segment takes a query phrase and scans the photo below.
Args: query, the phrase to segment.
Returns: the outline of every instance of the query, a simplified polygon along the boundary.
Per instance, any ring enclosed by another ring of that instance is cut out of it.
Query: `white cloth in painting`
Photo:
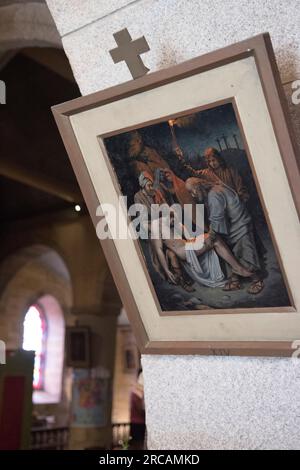
[[[186,261],[183,265],[190,276],[194,281],[207,287],[221,287],[225,285],[225,277],[221,269],[219,259],[213,248],[198,257],[194,250],[186,250]]]

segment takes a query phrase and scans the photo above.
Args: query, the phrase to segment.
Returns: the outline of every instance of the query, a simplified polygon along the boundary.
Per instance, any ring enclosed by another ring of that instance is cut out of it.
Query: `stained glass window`
[[[29,351],[35,351],[35,356],[33,376],[33,388],[36,390],[43,390],[44,386],[44,378],[46,354],[47,326],[46,318],[44,313],[40,307],[36,305],[31,305],[25,316],[23,326],[24,327],[23,334],[23,349]]]

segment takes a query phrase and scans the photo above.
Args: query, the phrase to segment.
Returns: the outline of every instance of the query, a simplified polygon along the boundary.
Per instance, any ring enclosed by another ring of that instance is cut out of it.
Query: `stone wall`
[[[23,323],[26,312],[30,305],[38,301],[46,294],[57,300],[62,310],[64,324],[69,327],[74,321],[70,315],[70,311],[72,299],[72,289],[69,281],[61,276],[43,263],[38,258],[19,269],[7,284],[1,296],[0,303],[0,333],[1,339],[5,341],[8,350],[22,349],[23,335]],[[51,415],[55,416],[56,423],[66,425],[69,420],[69,410],[71,387],[71,371],[63,366],[63,386],[61,396],[57,403],[49,403],[49,399],[41,396],[43,392],[33,392],[38,395],[34,399],[34,410],[40,415]],[[51,360],[58,364],[63,358],[64,353],[59,343],[59,351],[52,348],[51,355]],[[51,336],[51,340],[56,341],[55,334]],[[57,385],[56,377],[55,375],[53,386]],[[54,323],[50,322],[49,327],[55,327]],[[52,313],[45,311],[46,315]],[[58,340],[61,341],[61,334]],[[55,374],[59,374],[58,369]],[[50,376],[47,380],[51,380]]]
[[[131,79],[125,63],[114,65],[108,51],[115,47],[113,33],[127,26],[133,38],[145,35],[152,50],[144,56],[145,64],[153,71],[263,32],[270,31],[299,143],[300,139],[299,124],[300,108],[291,104],[291,81],[300,77],[300,9],[298,0],[278,0],[185,0],[110,0],[98,2],[91,0],[76,0],[69,2],[62,0],[46,0],[61,35],[63,45],[82,93],[86,94]],[[287,359],[241,358],[235,357],[143,356],[149,449],[190,448],[300,448],[300,396],[298,392],[300,384],[299,364]]]

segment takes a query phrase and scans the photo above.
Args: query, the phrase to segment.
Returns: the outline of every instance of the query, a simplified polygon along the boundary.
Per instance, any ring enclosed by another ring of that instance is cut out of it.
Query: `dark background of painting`
[[[266,287],[258,296],[247,294],[246,290],[226,293],[219,288],[211,289],[198,285],[195,294],[187,294],[181,287],[171,286],[166,282],[162,282],[161,277],[154,271],[150,260],[146,242],[141,243],[151,277],[159,300],[163,310],[178,310],[191,309],[191,298],[195,305],[203,302],[215,308],[288,306],[290,303],[279,266],[264,214],[257,191],[236,119],[233,107],[231,103],[199,112],[184,126],[174,126],[177,140],[187,162],[196,169],[207,168],[203,156],[205,149],[209,147],[222,148],[221,153],[228,165],[234,167],[238,170],[249,190],[250,199],[247,204],[254,222],[256,242],[261,261]],[[130,132],[105,139],[105,146],[120,186],[121,193],[128,196],[128,205],[132,205],[134,195],[139,189],[138,178],[128,164],[129,160],[128,152]],[[146,146],[153,148],[166,160],[176,175],[185,180],[193,174],[183,166],[173,150],[171,131],[168,122],[162,122],[154,125],[138,129]]]
[[[215,147],[219,149],[217,139],[221,140],[223,148],[225,148],[225,144],[222,136],[227,136],[228,142],[231,147],[236,147],[233,135],[236,135],[240,148],[243,148],[243,143],[236,122],[235,114],[231,103],[197,113],[193,122],[187,127],[174,126],[175,131],[178,143],[184,154],[186,161],[195,168],[199,169],[206,166],[203,158],[204,150],[208,147]],[[129,200],[129,204],[133,203],[133,196],[139,189],[137,178],[133,171],[132,172],[128,164],[129,159],[128,154],[130,131],[104,140],[110,159],[118,177],[122,193],[127,195]],[[138,129],[138,131],[142,136],[145,145],[153,148],[168,162],[175,173],[184,180],[191,175],[182,165],[174,153],[172,146],[172,141],[170,127],[168,122],[162,122],[158,124]],[[249,167],[246,159],[240,162],[243,167],[243,173],[247,174]],[[238,154],[233,157],[234,162],[238,158]]]

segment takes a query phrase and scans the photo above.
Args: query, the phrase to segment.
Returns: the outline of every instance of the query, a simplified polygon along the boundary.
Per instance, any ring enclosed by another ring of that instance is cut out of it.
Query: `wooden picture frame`
[[[90,368],[91,364],[91,346],[90,344],[91,336],[89,327],[81,326],[66,327],[66,366],[76,368]]]
[[[99,222],[99,203],[115,203],[120,192],[120,186],[108,157],[104,140],[114,136],[230,103],[232,103],[265,217],[289,298],[289,305],[272,307],[247,308],[179,311],[162,311],[155,293],[137,239],[124,243],[110,239],[101,240],[101,244],[135,333],[140,351],[153,354],[201,354],[224,355],[292,356],[294,342],[300,338],[300,310],[299,285],[296,266],[300,260],[299,212],[300,208],[299,169],[296,157],[296,145],[289,122],[286,103],[269,35],[265,33],[233,45],[129,82],[53,107],[53,112],[95,227]]]

